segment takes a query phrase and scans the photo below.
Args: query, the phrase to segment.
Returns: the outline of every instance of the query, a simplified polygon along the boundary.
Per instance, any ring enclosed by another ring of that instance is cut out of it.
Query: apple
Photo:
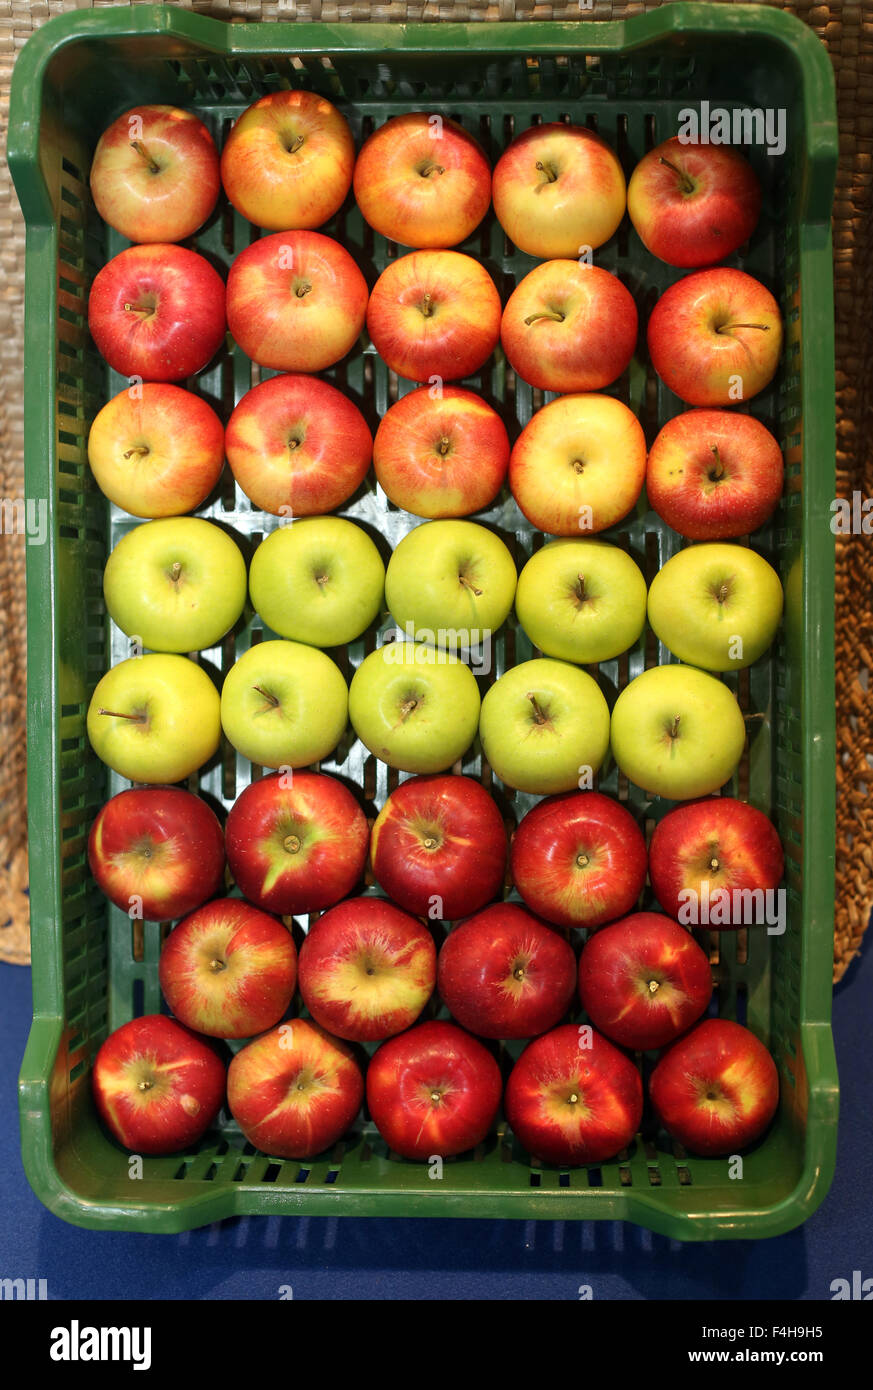
[[[478,647],[502,626],[511,611],[517,583],[517,570],[511,553],[499,536],[484,526],[465,520],[435,520],[419,525],[409,532],[393,551],[385,577],[386,604],[399,627],[441,647],[454,641],[464,649]]]
[[[725,1156],[746,1148],[760,1138],[772,1120],[779,1102],[779,1080],[776,1066],[769,1051],[748,1028],[726,1019],[706,1019],[677,1041],[661,1056],[650,1077],[649,1092],[653,1105],[667,1131],[689,1151],[707,1157]]]
[[[443,248],[455,246],[471,235],[491,206],[491,169],[482,147],[458,122],[442,116],[436,118],[423,111],[394,116],[367,138],[359,152],[354,171],[354,194],[363,217],[376,232],[406,246],[418,248]]]
[[[221,179],[230,202],[242,216],[259,227],[275,232],[319,227],[338,211],[351,187],[354,158],[354,142],[348,122],[331,102],[319,94],[303,90],[279,90],[265,95],[248,107],[236,120],[225,143],[221,158]]]
[[[713,990],[712,974],[707,954],[684,928],[670,918],[654,912],[639,912],[599,929],[587,940],[580,959],[578,980],[580,1000],[592,1024],[610,1040],[626,1048],[641,1051],[663,1047],[691,1027],[707,1009]]]
[[[98,1051],[92,1072],[92,1091],[99,1116],[115,1138],[127,1149],[138,1154],[168,1154],[192,1148],[216,1119],[225,1095],[226,1068],[211,1045],[165,1015],[148,1015],[132,1019],[109,1035]]]
[[[415,515],[433,519],[464,516],[487,508],[499,493],[507,473],[510,451],[507,429],[497,412],[478,396],[462,387],[445,386],[436,398],[428,387],[419,387],[398,399],[383,417],[375,434],[373,460],[375,475],[390,502]]]
[[[681,535],[693,540],[722,540],[746,535],[764,525],[772,517],[783,491],[784,464],[780,446],[769,430],[754,417],[729,411],[697,409],[675,416],[660,430],[649,453],[646,476],[647,498],[655,512]]]
[[[252,603],[264,622],[281,636],[320,647],[335,647],[351,642],[368,629],[381,610],[386,572],[378,550],[366,531],[348,520],[330,516],[305,518],[273,531],[257,548],[251,562],[249,581]]]
[[[485,364],[499,341],[501,306],[498,291],[486,269],[471,257],[451,250],[424,250],[409,253],[389,263],[376,282],[367,307],[367,327],[375,350],[391,370],[412,381],[430,383],[434,377],[446,382],[474,375]]]
[[[328,656],[317,648],[285,640],[261,641],[242,654],[225,677],[221,697],[221,722],[225,735],[236,750],[258,766],[301,768],[318,762],[334,751],[348,724],[348,690],[340,670]]]
[[[709,267],[733,254],[749,239],[757,224],[761,206],[761,188],[754,170],[740,152],[728,146],[687,144],[675,136],[651,149],[634,168],[627,190],[628,214],[644,246],[668,265],[685,268]]]
[[[639,1071],[625,1054],[588,1026],[569,1024],[556,1028],[529,1043],[510,1073],[504,1097],[505,1116],[516,1138],[533,1157],[562,1167],[601,1163],[616,1156],[629,1145],[639,1129],[643,1107],[643,1089]]]
[[[495,212],[504,232],[519,250],[542,259],[579,257],[585,248],[595,249],[610,239],[618,227],[626,208],[626,183],[618,158],[606,141],[585,127],[560,123],[544,123],[525,130],[506,148],[494,168],[492,194]]]
[[[96,210],[103,221],[134,243],[171,243],[183,241],[197,231],[213,211],[221,189],[218,154],[209,131],[193,112],[166,105],[148,105],[128,110],[111,123],[99,139],[90,170],[90,187]]]
[[[529,908],[548,921],[563,927],[596,927],[628,913],[636,906],[646,881],[647,857],[645,838],[627,807],[596,791],[584,791],[553,797],[538,803],[523,816],[511,844],[511,872],[515,886]]]
[[[558,259],[539,264],[522,279],[505,305],[501,325],[501,340],[508,362],[522,379],[538,389],[563,393],[599,391],[621,377],[631,362],[637,342],[638,314],[632,295],[615,275],[597,266],[574,260]]]
[[[266,775],[245,787],[229,811],[225,832],[229,867],[242,894],[261,909],[281,915],[309,913],[327,908],[349,894],[363,878],[369,838],[368,822],[354,795],[336,777],[307,772]]]
[[[646,444],[642,427],[633,412],[617,398],[594,393],[564,395],[539,409],[523,429],[512,450],[509,468],[509,486],[522,512],[537,529],[552,535],[575,536],[601,531],[616,524],[632,510],[641,495],[646,471]]]
[[[179,787],[145,787],[121,791],[102,806],[92,825],[88,841],[88,859],[92,874],[107,897],[126,913],[137,901],[143,920],[164,921],[183,917],[220,891],[224,884],[225,852],[223,831],[217,817],[204,800]]]
[[[246,1139],[257,1148],[276,1157],[303,1159],[313,1157],[334,1145],[351,1126],[359,1112],[364,1094],[364,1079],[350,1047],[308,1020],[297,1019],[279,1026],[248,1043],[232,1059],[228,1073],[228,1107]]]
[[[184,653],[214,647],[237,624],[245,606],[247,584],[245,560],[234,540],[218,525],[196,517],[174,517],[145,522],[128,531],[112,550],[104,570],[103,589],[108,614],[128,637],[137,637],[141,644],[156,651]]]
[[[88,436],[88,462],[97,484],[108,499],[134,516],[148,518],[175,516],[197,509],[208,497],[218,481],[224,465],[224,427],[214,410],[201,398],[170,383],[145,383],[125,389],[104,405],[95,418]]]
[[[411,1160],[426,1162],[437,1156],[446,1158],[474,1148],[485,1139],[496,1117],[502,1089],[500,1071],[495,1060],[483,1044],[450,1022],[437,1021],[421,1024],[380,1045],[367,1070],[366,1101],[373,1120],[392,1153]]]
[[[711,902],[717,893],[727,910],[720,929],[743,926],[742,899],[734,899],[735,892],[776,890],[784,874],[784,860],[781,841],[774,825],[761,810],[731,797],[719,797],[674,808],[656,825],[649,849],[649,870],[653,891],[664,911],[678,919],[686,903],[698,904],[707,893]]]
[[[349,714],[354,731],[371,753],[390,766],[414,773],[443,772],[462,757],[474,740],[479,719],[480,699],[477,683],[469,667],[450,652],[420,643],[398,641],[381,646],[364,658],[354,675],[349,692]]]
[[[433,775],[405,780],[389,795],[372,828],[370,853],[374,877],[390,898],[410,913],[452,921],[477,910],[502,893],[507,861],[506,830],[499,808],[483,786],[472,778],[458,775]]]
[[[782,614],[784,592],[777,572],[759,555],[748,547],[727,543],[699,543],[682,550],[669,559],[654,578],[648,593],[648,620],[657,637],[681,660],[711,671],[739,670],[750,665],[767,651],[775,637]]]
[[[636,644],[646,624],[646,582],[636,562],[622,549],[597,539],[575,539],[567,537],[551,541],[534,553],[520,574],[514,603],[518,620],[534,646],[548,656],[584,665],[595,664],[614,658]]]
[[[648,348],[653,367],[670,390],[692,406],[723,406],[755,396],[771,382],[778,368],[783,336],[779,306],[768,288],[741,270],[722,267],[692,273],[671,286],[657,301],[648,322]]]
[[[145,382],[174,382],[196,374],[212,360],[225,338],[225,286],[219,274],[203,256],[175,244],[154,243],[132,246],[119,253],[98,271],[89,293],[88,326],[98,350],[112,368],[123,376],[140,378]]]
[[[283,232],[260,238],[243,249],[232,262],[227,281],[227,313],[229,330],[242,351],[259,365],[285,372],[316,373],[346,357],[359,338],[365,319],[368,295],[365,278],[348,251],[332,239],[317,232],[304,230]]]
[[[157,653],[129,658],[110,669],[98,682],[90,702],[86,721],[89,740],[99,758],[121,776],[133,781],[151,784],[182,782],[201,767],[217,752],[221,732],[219,695],[206,670],[185,656]]]
[[[430,932],[418,920],[386,900],[374,897],[358,897],[333,906],[311,925],[300,952],[300,992],[305,1005],[315,1021],[335,1035],[354,1042],[378,1041],[407,1029],[416,1021],[430,998],[436,981],[436,948]]]
[[[507,670],[487,692],[481,706],[480,737],[485,758],[502,782],[519,790],[540,795],[578,788],[580,776],[590,776],[598,770],[608,750],[610,718],[607,703],[595,680],[587,673],[564,662],[544,658],[528,661]]]
[[[439,951],[437,987],[441,998],[460,1025],[480,1037],[512,1039],[535,1037],[558,1024],[573,1000],[576,982],[576,959],[572,948],[560,934],[514,903],[492,904],[454,928]]]
[[[717,678],[691,666],[670,664],[647,669],[629,683],[619,695],[612,712],[611,750],[621,772],[639,787],[655,795],[677,800],[696,798],[717,790],[729,780],[739,763],[745,744],[745,722],[735,695]]]

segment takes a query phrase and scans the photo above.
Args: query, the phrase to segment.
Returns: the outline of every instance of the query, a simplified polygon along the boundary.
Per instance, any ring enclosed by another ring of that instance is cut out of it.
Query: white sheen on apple
[[[272,768],[310,766],[330,754],[337,745],[347,725],[348,693],[344,678],[336,665],[322,650],[289,640],[259,642],[240,657],[225,678],[221,696],[221,721],[225,734],[233,746],[253,763]]]
[[[106,673],[98,683],[91,700],[87,718],[87,733],[96,754],[113,770],[132,781],[152,784],[180,782],[199,769],[217,750],[220,738],[219,696],[206,671],[187,657],[169,654],[148,654],[121,662]]]
[[[613,659],[635,644],[644,629],[646,613],[646,583],[634,559],[618,547],[600,540],[562,538],[550,542],[532,556],[520,574],[515,601],[517,618],[534,645],[547,656],[584,665]]]
[[[517,574],[514,560],[504,542],[488,528],[466,520],[435,520],[418,526],[403,539],[392,554],[386,574],[386,599],[392,616],[401,628],[428,634],[427,640],[440,646],[475,647],[503,625],[511,609],[516,589]]]
[[[381,647],[366,657],[352,679],[349,695],[349,714],[356,734],[375,757],[400,770],[423,774],[445,770],[463,756],[475,738],[480,706],[479,690],[474,676],[467,666],[450,653],[421,643],[398,641]]]
[[[669,650],[684,661],[711,671],[739,670],[753,663],[772,645],[783,609],[783,590],[778,574],[759,554],[743,545],[711,543],[690,546],[673,556],[656,575],[649,592],[648,615],[652,629]]]

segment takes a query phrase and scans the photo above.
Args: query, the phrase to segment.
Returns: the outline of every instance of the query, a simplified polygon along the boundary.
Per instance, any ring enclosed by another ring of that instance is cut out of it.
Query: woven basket
[[[801,2],[782,6],[809,24],[827,46],[835,69],[841,136],[834,220],[836,319],[837,484],[839,496],[873,495],[873,238],[873,1],[832,5]],[[873,905],[873,799],[867,795],[867,779],[873,776],[873,713],[868,685],[873,671],[873,544],[865,536],[838,539],[836,567],[837,861],[834,979],[840,978],[857,952]],[[0,590],[6,615],[0,658],[0,733],[4,755],[0,780],[0,959],[25,962],[29,957],[26,860],[24,539],[0,536]],[[613,3],[596,0],[589,9],[578,2],[545,5],[534,0],[464,0],[460,3],[350,0],[180,0],[181,7],[233,21],[271,20],[376,21],[594,20],[625,17],[657,6],[653,3]],[[0,497],[20,497],[23,492],[22,346],[24,230],[4,161],[0,161]],[[56,13],[103,6],[103,0],[0,0],[0,137],[4,151],[11,70],[17,52],[32,31]]]

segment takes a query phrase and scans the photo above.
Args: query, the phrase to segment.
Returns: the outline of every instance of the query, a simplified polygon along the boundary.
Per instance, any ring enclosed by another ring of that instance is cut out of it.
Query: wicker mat
[[[787,7],[810,25],[828,47],[836,73],[841,135],[834,223],[836,318],[837,479],[840,496],[873,496],[873,237],[873,2],[820,4],[801,0]],[[837,861],[834,979],[839,979],[858,950],[873,903],[873,800],[866,791],[873,763],[873,719],[868,681],[873,670],[873,544],[863,537],[838,541],[836,569]],[[0,959],[28,960],[28,927],[25,792],[25,668],[24,541],[18,536],[1,536],[0,541],[0,595],[6,616],[0,659],[0,731],[3,753],[0,781]],[[183,0],[182,7],[232,20],[404,21],[549,19],[580,20],[622,18],[656,5],[595,2],[583,11],[578,2],[545,5],[534,0],[467,0],[463,3],[365,2],[338,3],[328,0]],[[22,387],[21,383],[24,234],[5,163],[0,160],[0,498],[23,495]],[[4,152],[10,76],[14,58],[32,30],[54,15],[69,10],[104,7],[101,0],[0,0],[0,138]]]

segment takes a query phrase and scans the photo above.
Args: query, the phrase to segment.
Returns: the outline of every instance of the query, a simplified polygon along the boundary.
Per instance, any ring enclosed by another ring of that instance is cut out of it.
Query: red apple
[[[229,331],[243,352],[259,365],[287,372],[316,373],[344,358],[358,340],[364,324],[367,304],[367,282],[349,252],[332,239],[317,232],[302,230],[282,232],[258,239],[238,254],[231,266],[227,286],[227,311]]]
[[[708,267],[728,257],[748,240],[757,224],[761,206],[761,190],[757,176],[748,161],[736,150],[728,146],[688,144],[674,136],[648,152],[634,169],[627,190],[628,213],[646,249],[669,265],[686,268]]]
[[[506,830],[498,807],[482,785],[468,776],[438,775],[414,777],[400,784],[389,797],[372,827],[371,856],[374,876],[389,896],[410,913],[451,921],[475,911],[502,893],[507,857]]]
[[[662,1047],[690,1028],[705,1012],[712,994],[712,975],[708,957],[688,932],[671,919],[657,913],[640,911],[595,932],[583,947],[578,976],[580,1000],[592,1024],[612,1041],[624,1047],[641,1051]]]
[[[542,923],[524,909],[512,903],[493,904],[453,929],[439,952],[437,988],[441,998],[459,1024],[480,1037],[512,1039],[533,1037],[555,1026],[566,1012],[575,993],[576,963],[573,949],[558,932]]]
[[[89,329],[99,352],[114,370],[125,376],[152,382],[179,381],[205,368],[220,347],[225,337],[225,288],[222,279],[205,258],[180,246],[158,243],[129,246],[104,265],[93,281],[89,297],[88,314]]]
[[[268,379],[245,393],[228,420],[225,448],[236,481],[255,506],[276,515],[295,516],[324,515],[340,506],[364,481],[372,456],[373,438],[360,410],[331,383],[307,375],[281,375]]]
[[[392,1152],[410,1160],[427,1161],[435,1156],[448,1157],[472,1149],[486,1138],[496,1116],[502,1088],[499,1066],[484,1045],[450,1022],[426,1022],[383,1044],[371,1059],[367,1075],[367,1102],[373,1121]]]
[[[723,267],[695,272],[674,283],[658,300],[648,322],[648,346],[653,368],[668,387],[686,403],[697,406],[722,406],[749,399],[765,389],[777,371],[782,343],[782,324],[778,303],[764,285],[743,271]]]
[[[778,1070],[769,1051],[747,1028],[726,1019],[706,1019],[669,1047],[654,1067],[648,1089],[654,1107],[667,1131],[691,1152],[708,1157],[730,1155],[749,1146],[763,1134],[776,1112],[779,1098]]]
[[[373,460],[376,477],[390,501],[412,514],[430,519],[462,517],[487,508],[499,492],[507,473],[510,451],[507,430],[499,415],[484,400],[464,388],[446,386],[435,399],[427,386],[413,390],[391,405],[377,428],[373,449]]]
[[[146,105],[125,111],[104,131],[98,142],[90,172],[90,189],[100,218],[134,243],[171,243],[181,241],[194,234],[213,212],[221,188],[218,155],[210,132],[192,112],[165,105]]]
[[[326,774],[303,772],[267,775],[245,787],[230,810],[226,826],[226,841],[229,866],[240,891],[257,906],[280,915],[310,913],[331,906],[350,893],[363,877],[369,837],[368,823],[356,799],[342,782]]]
[[[602,793],[587,791],[551,797],[539,802],[522,818],[511,845],[511,873],[516,887],[527,905],[542,918],[562,926],[593,927],[622,916],[634,908],[645,883],[647,867],[646,841],[631,813],[624,806]]]
[[[228,1103],[231,1113],[248,1141],[264,1152],[279,1157],[301,1159],[312,1157],[331,1147],[349,1129],[360,1109],[364,1093],[363,1077],[350,1047],[308,1020],[297,1019],[276,1028],[247,1044],[233,1058],[228,1073]]]
[[[615,275],[599,267],[572,260],[556,259],[537,266],[525,276],[507,301],[501,324],[501,340],[508,361],[518,375],[535,388],[562,393],[599,391],[623,375],[633,357],[638,333],[638,315],[632,295]]]
[[[381,235],[411,248],[447,248],[462,242],[476,229],[491,204],[491,168],[481,146],[455,120],[416,111],[392,117],[366,140],[357,158],[354,173],[354,195],[365,220]]]
[[[225,1097],[225,1067],[212,1046],[169,1017],[160,1014],[135,1018],[114,1031],[100,1047],[93,1066],[92,1087],[97,1110],[114,1137],[131,1152],[143,1154],[170,1154],[193,1147],[216,1118]]]
[[[727,796],[691,801],[668,812],[655,828],[649,848],[649,871],[653,890],[664,911],[686,923],[701,922],[700,906],[706,896],[709,915],[719,902],[719,928],[742,927],[744,899],[750,891],[762,895],[777,888],[784,874],[783,849],[775,827],[763,812],[745,802]]]
[[[206,803],[185,789],[170,786],[126,789],[113,797],[100,809],[89,834],[88,855],[91,872],[110,900],[126,913],[135,908],[144,920],[166,921],[185,916],[220,891],[224,883],[225,850],[223,833],[218,819]]]
[[[436,976],[436,949],[430,932],[416,919],[383,899],[361,896],[330,909],[312,925],[300,951],[300,994],[314,1020],[339,1037],[358,1042],[384,1039],[405,1029],[415,1022],[433,992]]]
[[[473,375],[488,360],[499,339],[501,308],[497,288],[485,268],[469,256],[450,250],[426,250],[409,253],[391,262],[376,281],[367,310],[367,327],[375,349],[392,371],[411,380],[428,383],[434,376],[445,382]]]

